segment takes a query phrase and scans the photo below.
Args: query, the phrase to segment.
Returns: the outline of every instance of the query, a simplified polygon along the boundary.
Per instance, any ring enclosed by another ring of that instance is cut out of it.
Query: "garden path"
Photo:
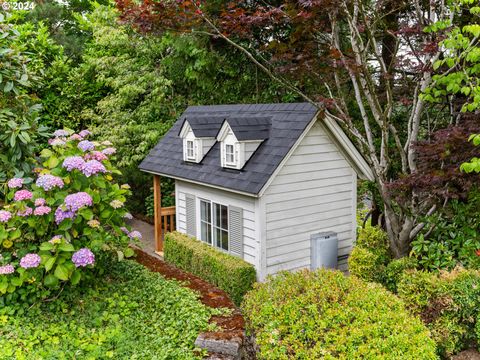
[[[141,248],[150,255],[163,259],[155,251],[154,226],[146,222],[136,218],[132,218],[134,219],[127,221],[134,231],[135,230],[139,231],[142,235],[141,244]]]

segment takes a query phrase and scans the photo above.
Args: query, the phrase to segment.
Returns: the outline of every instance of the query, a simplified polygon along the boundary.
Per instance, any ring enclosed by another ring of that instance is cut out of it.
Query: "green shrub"
[[[428,238],[421,234],[412,242],[412,253],[418,260],[420,265],[427,270],[438,270],[443,269],[450,270],[454,268],[458,265],[471,269],[480,269],[480,257],[476,254],[480,247],[480,234],[479,230],[480,220],[480,191],[476,189],[470,192],[467,200],[451,200],[448,205],[424,220],[426,224],[425,231],[429,233]]]
[[[34,178],[14,178],[7,181],[5,202],[0,210],[0,303],[26,302],[31,303],[37,298],[48,296],[47,291],[63,289],[66,283],[77,285],[83,277],[88,275],[96,260],[106,251],[114,252],[121,259],[134,255],[133,250],[128,247],[131,238],[142,237],[138,232],[130,232],[125,226],[125,219],[129,214],[125,206],[126,197],[130,195],[129,185],[119,185],[113,177],[120,173],[113,164],[115,150],[108,141],[102,143],[85,140],[91,133],[85,130],[75,135],[69,130],[57,130],[50,142],[51,147],[42,150],[37,170]]]
[[[164,249],[165,260],[184,270],[192,273],[217,286],[229,294],[232,300],[239,306],[245,293],[251,289],[256,280],[256,273],[254,267],[250,264],[241,259],[222,252],[206,244],[186,235],[176,232],[166,234],[165,238]]]
[[[440,355],[448,357],[463,349],[469,348],[475,340],[475,330],[478,311],[480,304],[480,272],[474,270],[456,269],[450,272],[432,273],[414,270],[404,272],[398,283],[398,294],[404,301],[409,309],[414,313],[420,315],[431,330],[433,338],[437,343]]]
[[[389,249],[389,243],[388,236],[383,230],[378,227],[374,226],[367,226],[364,228],[360,229],[354,246],[369,250],[381,256],[383,261],[387,262],[391,257]]]
[[[389,246],[387,234],[378,227],[367,226],[364,228],[360,229],[355,246],[349,257],[348,263],[350,273],[357,276],[366,281],[383,282],[383,274],[386,265],[391,258],[389,250]]]
[[[383,283],[386,288],[391,291],[395,293],[397,292],[397,285],[401,277],[406,270],[411,270],[416,268],[418,264],[416,259],[411,257],[402,257],[404,258],[396,259],[392,260],[386,267],[383,276]]]
[[[354,247],[349,257],[348,262],[349,270],[350,274],[357,276],[362,279],[366,281],[372,282],[382,282],[383,278],[383,274],[385,269],[385,265],[382,256],[363,248],[359,247]]]
[[[313,272],[305,270],[294,273],[285,272],[269,278],[265,283],[256,283],[253,290],[246,295],[243,306],[248,332],[255,334],[259,359],[336,359],[437,359],[435,344],[430,338],[428,330],[421,322],[406,311],[403,302],[377,284],[366,283],[355,277],[347,277],[336,271],[321,269]]]
[[[117,262],[109,261],[109,277],[102,276],[92,280],[90,286],[73,288],[63,292],[55,302],[46,302],[37,304],[21,315],[11,315],[6,308],[0,307],[0,359],[173,359],[199,359],[202,354],[194,349],[194,342],[199,333],[211,329],[208,323],[210,317],[219,312],[203,305],[196,294],[176,281],[167,280],[157,273],[150,272],[142,266],[132,261]]]

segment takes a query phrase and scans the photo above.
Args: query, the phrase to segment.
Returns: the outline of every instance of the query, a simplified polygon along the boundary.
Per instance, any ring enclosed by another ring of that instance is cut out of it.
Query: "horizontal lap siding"
[[[294,270],[310,266],[310,236],[314,233],[326,231],[335,231],[339,237],[338,256],[348,255],[351,250],[354,232],[353,223],[355,208],[354,179],[356,175],[353,170],[335,144],[331,142],[322,125],[316,124],[305,137],[268,188],[264,195],[266,210],[266,231],[267,235],[266,248],[267,273],[272,274],[281,270]],[[339,264],[339,268],[345,268],[345,261]]]
[[[243,259],[252,264],[257,265],[257,255],[259,252],[259,243],[255,238],[255,199],[245,196],[199,185],[177,180],[176,187],[177,220],[177,230],[184,233],[186,232],[185,215],[185,194],[194,194],[196,198],[200,198],[223,204],[242,208],[243,212],[243,235],[244,243],[243,247],[244,253]]]

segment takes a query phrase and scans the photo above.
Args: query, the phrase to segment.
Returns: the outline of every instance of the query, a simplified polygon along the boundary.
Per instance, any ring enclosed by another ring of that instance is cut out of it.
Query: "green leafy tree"
[[[13,26],[5,22],[4,16],[0,14],[0,57],[1,61],[0,72],[0,182],[15,174],[23,175],[29,173],[32,169],[35,151],[38,145],[38,141],[42,136],[46,136],[47,128],[39,124],[39,113],[41,106],[36,96],[32,91],[32,87],[40,81],[39,77],[30,65],[32,60],[27,51],[18,46],[18,40],[21,34]]]

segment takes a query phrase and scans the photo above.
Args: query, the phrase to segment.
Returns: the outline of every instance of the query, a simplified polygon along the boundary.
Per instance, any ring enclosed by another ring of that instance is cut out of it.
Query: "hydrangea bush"
[[[141,238],[141,234],[135,231],[130,231],[124,221],[132,217],[124,205],[130,192],[128,184],[120,185],[114,181],[114,176],[121,173],[111,164],[115,150],[108,141],[100,143],[88,139],[90,133],[86,130],[76,134],[68,130],[57,130],[49,141],[50,147],[40,153],[41,165],[35,169],[35,179],[12,178],[6,184],[8,191],[4,205],[0,212],[0,301],[17,294],[24,299],[32,298],[32,292],[44,293],[69,283],[76,285],[96,264],[96,258],[103,252],[115,252],[119,259],[132,256],[134,251],[128,247],[130,241]]]

